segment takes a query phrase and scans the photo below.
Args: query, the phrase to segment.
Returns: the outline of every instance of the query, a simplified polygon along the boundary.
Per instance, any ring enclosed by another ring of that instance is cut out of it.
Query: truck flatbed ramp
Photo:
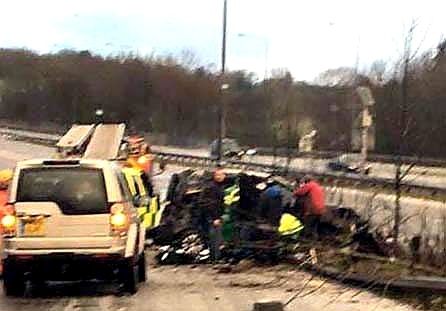
[[[125,124],[121,123],[122,124],[103,124],[97,125],[85,152],[82,158],[97,159],[103,159],[110,160],[115,159],[118,157],[121,144],[125,131]]]
[[[89,125],[73,125],[67,133],[60,138],[60,140],[56,143],[56,147],[63,148],[78,148],[84,144],[92,134],[94,130],[95,124]]]

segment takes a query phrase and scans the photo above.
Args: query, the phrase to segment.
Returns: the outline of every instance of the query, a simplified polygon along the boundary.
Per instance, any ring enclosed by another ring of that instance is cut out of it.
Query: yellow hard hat
[[[5,170],[0,170],[0,183],[7,183],[12,179],[13,175],[13,171],[8,169],[3,169]]]
[[[280,223],[280,225],[278,229],[279,234],[283,236],[287,236],[292,235],[298,233],[303,230],[304,227],[300,220],[291,214],[285,213],[281,216]]]

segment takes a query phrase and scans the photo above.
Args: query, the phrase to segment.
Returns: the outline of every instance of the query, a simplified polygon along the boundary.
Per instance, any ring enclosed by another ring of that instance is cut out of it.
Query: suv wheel
[[[26,285],[22,275],[16,271],[13,270],[13,267],[7,266],[6,265],[3,275],[3,282],[4,292],[6,296],[23,296],[26,288]]]
[[[135,294],[138,290],[139,280],[140,280],[139,271],[139,262],[134,263],[134,260],[129,259],[131,260],[126,261],[122,270],[123,282],[123,290],[131,294]]]
[[[146,264],[145,253],[143,252],[140,257],[140,258],[138,262],[138,267],[139,281],[141,282],[145,282],[147,278],[146,275]]]

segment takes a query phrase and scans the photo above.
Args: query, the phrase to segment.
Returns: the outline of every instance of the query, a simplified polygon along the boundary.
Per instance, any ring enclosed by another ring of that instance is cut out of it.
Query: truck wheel
[[[11,269],[13,267],[5,267],[6,269],[4,270],[3,277],[3,284],[4,292],[6,296],[23,296],[26,288],[26,285],[21,274]]]
[[[126,261],[122,270],[123,280],[123,290],[131,294],[135,294],[138,290],[139,280],[140,279],[139,274],[139,267],[138,262],[135,263],[134,261],[130,259],[130,260]]]
[[[146,264],[145,253],[143,252],[138,262],[138,268],[139,282],[145,282],[147,278],[146,273]]]

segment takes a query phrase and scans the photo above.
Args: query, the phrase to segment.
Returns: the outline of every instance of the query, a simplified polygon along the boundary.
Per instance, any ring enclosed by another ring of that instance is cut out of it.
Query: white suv
[[[117,280],[123,283],[123,289],[131,293],[136,293],[140,282],[144,282],[146,277],[146,268],[144,250],[145,230],[138,217],[136,203],[132,198],[120,166],[114,162],[102,160],[31,160],[18,163],[10,189],[9,204],[2,219],[4,246],[4,288],[6,295],[23,295],[27,281],[40,282],[47,280],[72,280],[102,278],[108,280]]]

